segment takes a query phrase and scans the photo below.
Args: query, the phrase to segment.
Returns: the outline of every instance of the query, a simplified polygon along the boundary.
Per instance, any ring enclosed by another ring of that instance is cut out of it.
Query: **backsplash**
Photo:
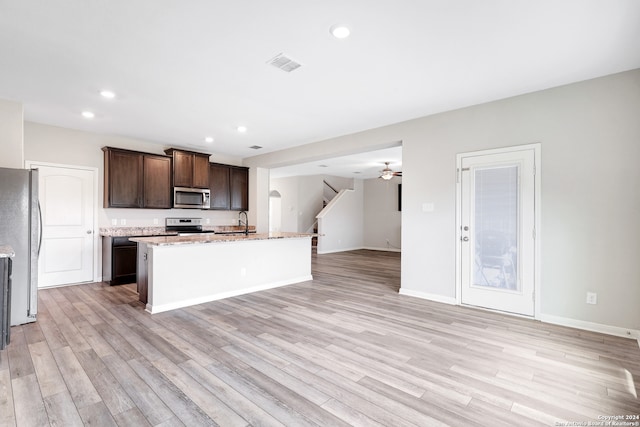
[[[221,211],[190,209],[130,209],[100,208],[99,227],[165,227],[165,218],[184,217],[205,219],[203,226],[217,226],[238,225],[238,212],[234,211]]]

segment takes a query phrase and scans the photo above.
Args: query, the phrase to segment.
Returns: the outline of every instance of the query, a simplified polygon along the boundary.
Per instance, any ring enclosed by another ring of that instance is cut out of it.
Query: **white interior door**
[[[535,262],[535,149],[499,151],[486,154],[478,153],[459,156],[460,197],[459,244],[461,303],[530,316],[534,316]]]
[[[38,265],[39,265],[38,287],[45,287],[92,281],[94,277],[94,238],[95,204],[94,199],[95,171],[90,169],[45,165],[31,163],[30,167],[39,169],[39,198],[42,215],[42,242]]]

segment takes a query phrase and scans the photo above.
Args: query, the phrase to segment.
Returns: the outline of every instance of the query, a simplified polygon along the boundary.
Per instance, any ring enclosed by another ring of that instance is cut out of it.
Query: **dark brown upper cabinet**
[[[230,195],[231,203],[230,210],[245,211],[249,210],[248,201],[248,168],[231,166],[230,171]]]
[[[166,209],[171,208],[171,157],[108,147],[104,147],[104,208],[151,208]]]
[[[171,148],[166,150],[165,153],[173,157],[173,187],[204,188],[209,188],[209,154],[199,153],[181,150]]]
[[[145,154],[143,157],[144,183],[144,208],[171,208],[171,185],[172,159],[166,156]]]
[[[138,208],[143,206],[143,156],[141,153],[106,147],[103,148],[104,154],[104,207],[109,208]]]
[[[210,209],[215,210],[230,210],[230,165],[211,163],[209,167],[210,199]]]
[[[245,211],[249,209],[248,202],[248,168],[214,163],[211,163],[209,169],[209,177],[211,197],[211,209],[218,210],[230,210]]]

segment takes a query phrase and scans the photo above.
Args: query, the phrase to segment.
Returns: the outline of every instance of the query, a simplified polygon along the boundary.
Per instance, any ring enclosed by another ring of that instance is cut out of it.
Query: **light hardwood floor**
[[[313,281],[150,316],[143,309],[131,285],[110,287],[100,283],[39,291],[40,312],[37,323],[12,328],[12,343],[0,353],[0,425],[39,426],[110,425],[335,426],[345,425],[388,426],[548,426],[565,421],[595,421],[600,416],[640,414],[640,350],[636,341],[550,325],[468,308],[450,306],[399,295],[400,257],[397,253],[357,251],[314,257]]]

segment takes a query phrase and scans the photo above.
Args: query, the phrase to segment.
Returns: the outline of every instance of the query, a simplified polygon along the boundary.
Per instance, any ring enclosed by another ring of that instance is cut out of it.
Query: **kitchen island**
[[[279,232],[232,235],[210,234],[183,236],[136,237],[129,239],[138,243],[138,289],[140,300],[146,303],[146,310],[152,314],[243,294],[311,280],[311,234]]]

